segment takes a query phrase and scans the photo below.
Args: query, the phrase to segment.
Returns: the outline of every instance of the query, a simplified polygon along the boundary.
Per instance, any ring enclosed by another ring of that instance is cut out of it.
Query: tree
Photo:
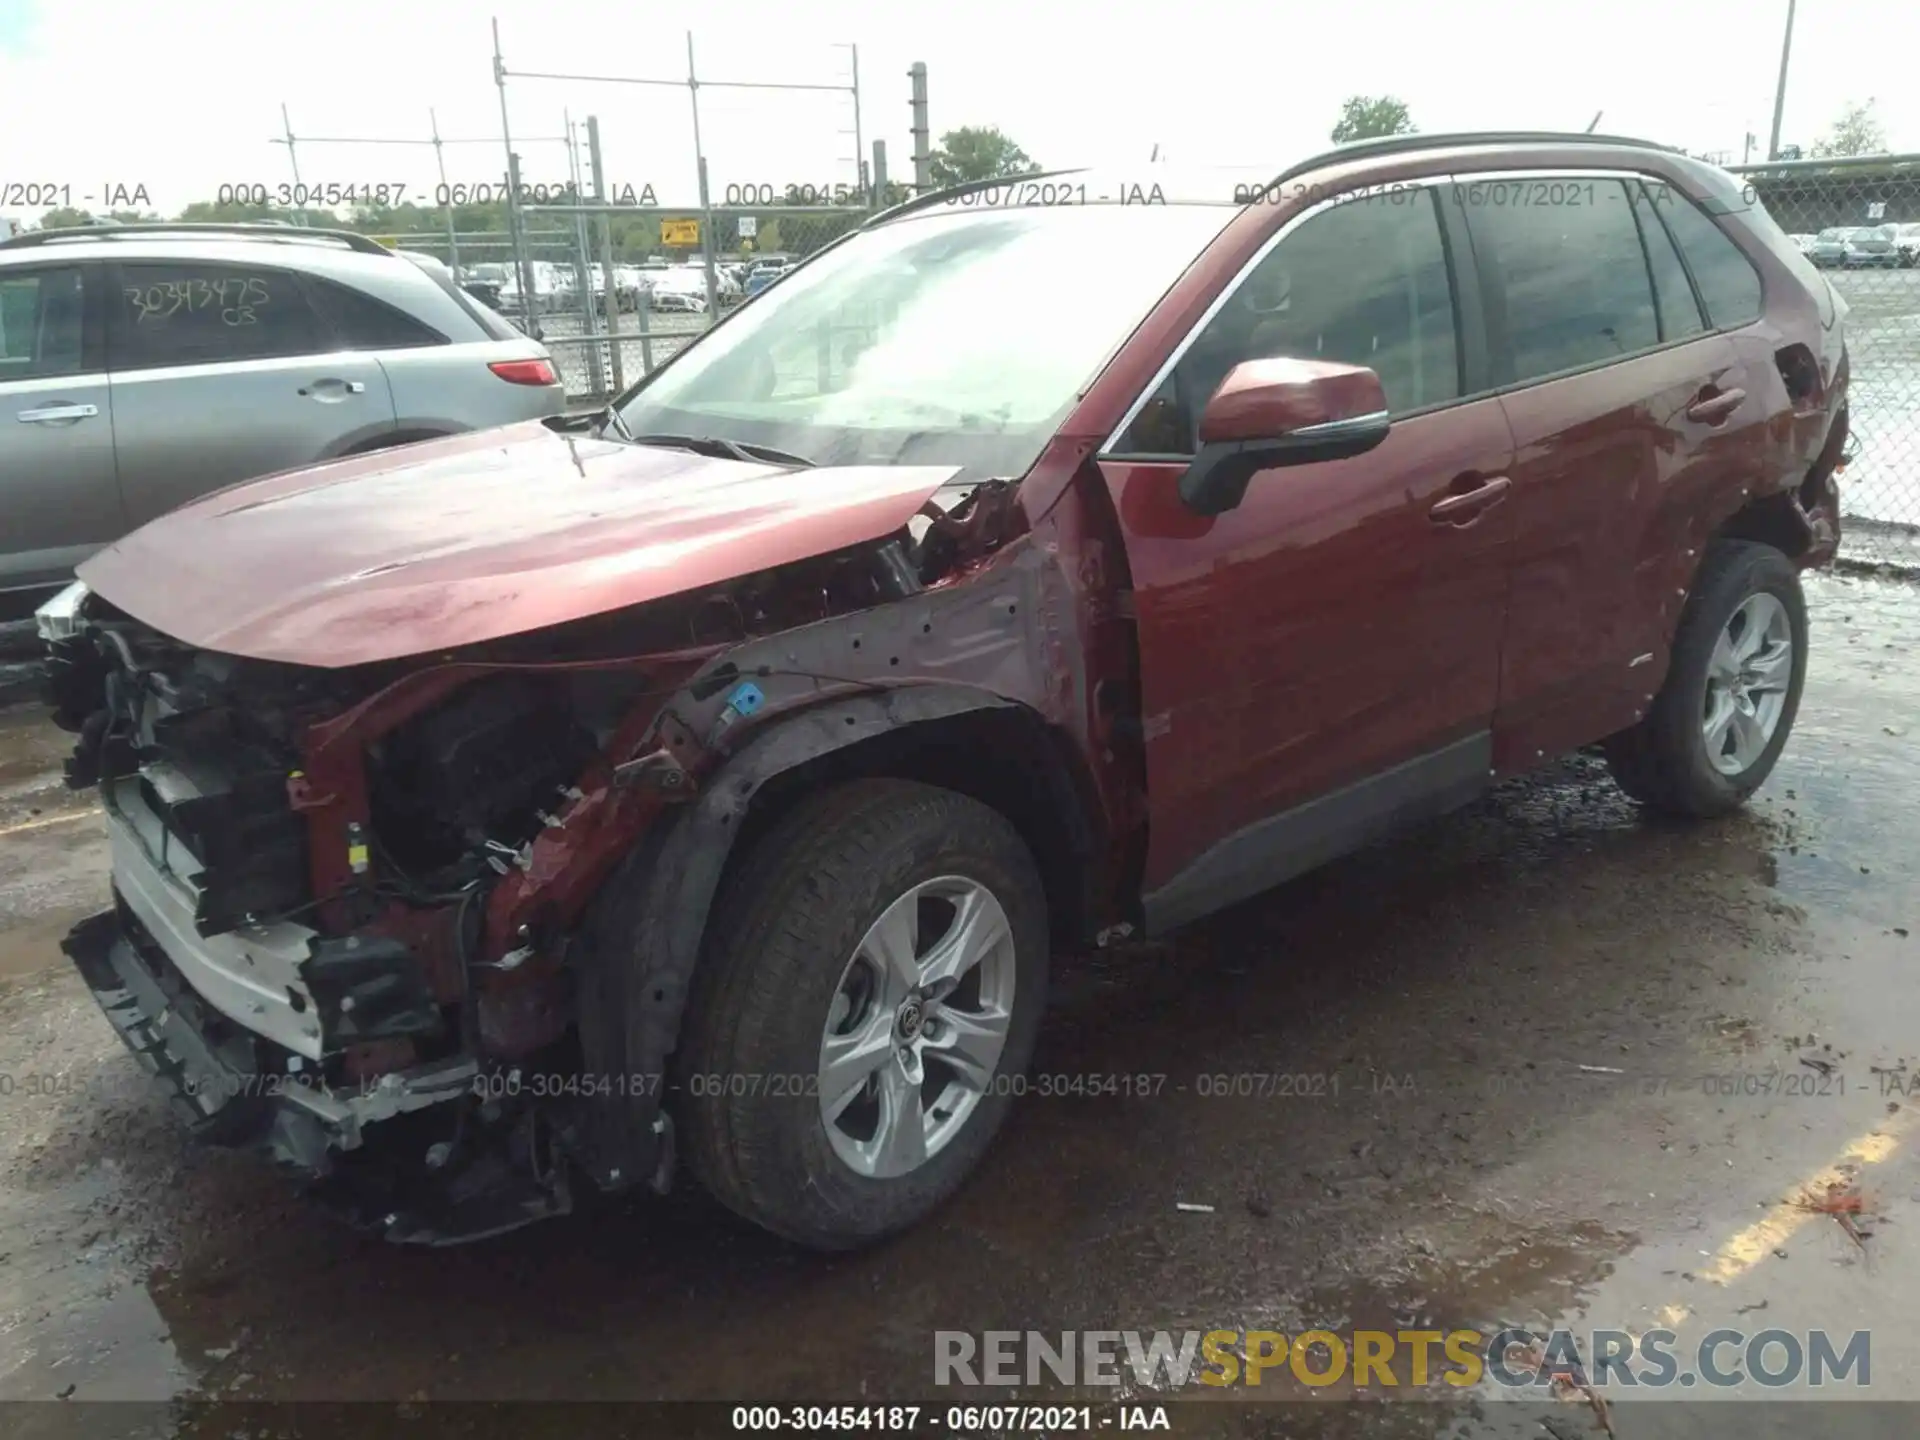
[[[962,127],[943,134],[939,147],[930,156],[930,169],[934,184],[941,187],[965,182],[1034,173],[1041,169],[1020,146],[996,127]]]
[[[1871,98],[1863,104],[1853,103],[1846,106],[1841,116],[1825,137],[1815,144],[1811,153],[1818,157],[1841,157],[1887,153],[1887,143],[1883,124],[1874,112],[1875,100]]]
[[[1347,99],[1343,106],[1341,117],[1331,131],[1331,141],[1341,143],[1368,138],[1416,133],[1406,103],[1390,95],[1375,97],[1356,95]]]
[[[38,229],[47,230],[88,226],[95,223],[95,217],[87,210],[71,207],[60,207],[46,211],[41,217]]]

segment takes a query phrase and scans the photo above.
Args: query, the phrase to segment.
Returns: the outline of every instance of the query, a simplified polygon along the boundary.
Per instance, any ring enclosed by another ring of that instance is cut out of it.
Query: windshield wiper
[[[680,448],[716,458],[730,458],[743,461],[811,468],[816,464],[808,458],[772,447],[714,436],[691,436],[675,434],[649,434],[635,437],[628,434],[630,443]]]
[[[610,402],[600,414],[602,432],[610,425],[627,444],[638,443],[619,412],[616,403]]]

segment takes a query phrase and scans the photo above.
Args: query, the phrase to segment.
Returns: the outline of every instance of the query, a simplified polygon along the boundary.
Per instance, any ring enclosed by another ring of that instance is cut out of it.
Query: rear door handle
[[[1476,487],[1463,493],[1451,494],[1435,503],[1430,510],[1430,516],[1437,523],[1457,525],[1469,523],[1484,511],[1503,501],[1511,486],[1510,478],[1502,476],[1484,478]]]
[[[1746,400],[1746,392],[1738,387],[1700,397],[1685,411],[1689,419],[1709,425],[1716,425],[1724,422]]]
[[[32,424],[71,422],[96,417],[99,413],[97,405],[80,403],[60,402],[45,407],[20,411],[17,416],[18,422]]]

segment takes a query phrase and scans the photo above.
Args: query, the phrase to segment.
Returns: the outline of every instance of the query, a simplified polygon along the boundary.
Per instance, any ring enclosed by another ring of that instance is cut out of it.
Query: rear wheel
[[[1797,569],[1779,550],[1753,541],[1720,541],[1709,547],[1678,627],[1667,679],[1641,723],[1605,742],[1610,768],[1626,794],[1652,808],[1681,815],[1708,816],[1735,809],[1765,781],[1784,747],[1797,712],[1807,660],[1807,617]]]
[[[845,1250],[913,1225],[957,1190],[989,1145],[1011,1102],[1006,1078],[1022,1073],[1030,1057],[1046,992],[1048,935],[1044,897],[1031,856],[1005,817],[967,797],[911,782],[862,781],[822,795],[788,815],[755,846],[715,903],[717,920],[693,999],[678,1069],[688,1158],[700,1180],[726,1205],[774,1232],[815,1248]]]

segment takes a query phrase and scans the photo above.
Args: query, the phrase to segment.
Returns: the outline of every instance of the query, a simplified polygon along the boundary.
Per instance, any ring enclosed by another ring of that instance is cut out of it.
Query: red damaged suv
[[[1808,654],[1799,572],[1835,554],[1845,413],[1844,306],[1737,180],[1671,150],[1611,137],[1505,133],[1364,141],[1257,178],[1053,174],[956,188],[900,205],[814,255],[596,416],[470,434],[269,477],[197,500],[100,553],[43,613],[59,721],[77,734],[69,783],[100,789],[111,833],[114,903],[65,942],[112,1024],[207,1138],[264,1147],[389,1238],[446,1243],[566,1211],[589,1192],[668,1186],[681,1162],[726,1206],[806,1246],[848,1248],[910,1225],[960,1186],[1000,1126],[1042,1018],[1050,950],[1176,928],[1569,750],[1599,742],[1632,798],[1689,816],[1735,807],[1767,777],[1791,730]]]

